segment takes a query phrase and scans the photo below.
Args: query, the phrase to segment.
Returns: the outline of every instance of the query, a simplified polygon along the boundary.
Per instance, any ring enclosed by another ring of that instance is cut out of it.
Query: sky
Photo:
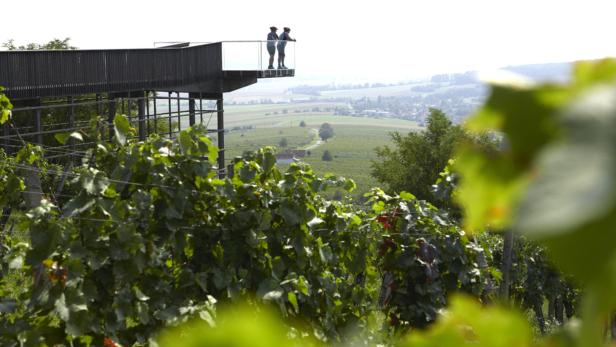
[[[438,73],[462,72],[470,70],[489,70],[509,65],[568,61],[616,56],[616,21],[614,17],[616,1],[610,0],[540,0],[490,1],[476,0],[382,0],[372,1],[354,0],[266,1],[244,0],[181,0],[167,1],[114,0],[96,1],[53,0],[37,1],[19,0],[0,3],[0,43],[14,38],[16,44],[43,43],[55,38],[70,37],[73,45],[83,49],[102,48],[152,47],[155,41],[192,41],[207,42],[229,40],[264,40],[271,25],[292,27],[291,36],[297,39],[295,54],[296,81],[345,83],[382,82],[387,83],[422,78]],[[257,48],[247,45],[240,55],[258,58]]]

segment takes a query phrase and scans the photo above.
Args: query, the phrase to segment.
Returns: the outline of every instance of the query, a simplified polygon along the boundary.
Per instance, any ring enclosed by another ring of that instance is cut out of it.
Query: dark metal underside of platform
[[[294,70],[240,70],[224,71],[222,65],[222,43],[213,43],[204,45],[175,48],[142,49],[92,50],[8,51],[0,52],[0,86],[5,87],[5,94],[12,99],[35,99],[45,97],[60,97],[99,93],[130,93],[144,91],[167,91],[200,93],[204,95],[217,95],[235,90],[256,83],[258,78],[294,77]]]

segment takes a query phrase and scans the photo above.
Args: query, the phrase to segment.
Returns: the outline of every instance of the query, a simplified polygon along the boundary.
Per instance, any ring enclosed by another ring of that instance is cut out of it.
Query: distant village
[[[304,85],[289,88],[282,99],[274,100],[267,98],[245,102],[239,102],[234,104],[316,104],[331,104],[337,106],[309,107],[302,109],[294,108],[293,113],[310,112],[332,112],[336,115],[378,118],[397,118],[415,121],[423,125],[431,107],[441,109],[455,124],[461,123],[483,103],[488,93],[488,87],[479,81],[476,72],[471,71],[463,73],[433,75],[428,81],[403,82],[391,84],[377,83],[350,84]],[[544,64],[512,66],[503,69],[537,80],[549,80],[560,81],[569,75],[570,63]],[[291,112],[283,107],[281,111],[273,111],[274,114]],[[339,93],[346,96],[337,96]]]
[[[321,112],[330,112],[336,115],[377,118],[382,117],[397,118],[415,121],[422,125],[430,108],[438,108],[445,112],[455,124],[461,122],[468,116],[481,104],[486,95],[485,88],[478,84],[467,84],[459,86],[442,83],[419,85],[407,85],[408,94],[396,96],[379,95],[372,97],[365,96],[361,97],[333,97],[325,95],[318,96],[314,94],[315,87],[311,86],[306,95],[306,87],[291,88],[287,94],[287,98],[282,100],[263,99],[231,104],[260,104],[297,105],[306,104],[307,108],[299,108],[295,107],[291,110],[283,107],[279,110],[270,112],[274,114]],[[312,106],[316,103],[332,106]],[[356,95],[361,95],[363,90],[359,89]],[[369,86],[366,92],[373,87]]]

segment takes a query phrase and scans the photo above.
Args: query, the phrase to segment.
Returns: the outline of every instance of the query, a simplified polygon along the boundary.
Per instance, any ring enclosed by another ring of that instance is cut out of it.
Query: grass
[[[357,185],[357,190],[352,194],[355,196],[361,196],[372,187],[381,186],[370,174],[371,170],[371,160],[379,160],[374,149],[379,146],[391,144],[391,139],[389,134],[397,129],[393,128],[364,126],[360,125],[343,125],[334,127],[335,135],[334,137],[311,151],[311,156],[304,158],[304,161],[312,165],[313,169],[320,174],[330,173],[354,179]],[[322,155],[325,150],[329,150],[333,157],[333,161],[325,161],[321,160]],[[406,131],[398,129],[398,131],[404,132]]]
[[[416,123],[408,120],[389,118],[377,118],[358,116],[338,116],[333,114],[336,107],[347,107],[348,104],[332,102],[308,102],[304,103],[287,104],[283,103],[278,104],[236,105],[225,106],[224,119],[226,129],[243,128],[297,128],[302,120],[310,127],[319,127],[323,122],[328,122],[334,125],[359,125],[403,129],[414,129],[418,127]],[[203,124],[212,130],[217,127],[216,113],[203,114]],[[183,118],[182,128],[186,128],[188,124],[187,116]],[[196,122],[200,121],[199,114]]]
[[[362,97],[374,98],[381,96],[385,97],[392,96],[407,96],[412,94],[411,89],[414,85],[409,84],[389,86],[367,88],[345,89],[326,91],[321,92],[321,97],[326,98],[364,98]]]
[[[356,198],[362,195],[372,187],[381,185],[370,175],[371,167],[371,160],[378,160],[374,149],[391,143],[390,132],[397,131],[403,133],[420,129],[415,122],[399,119],[344,116],[333,115],[333,111],[316,113],[315,108],[322,110],[338,107],[338,103],[310,102],[297,104],[237,105],[232,105],[225,108],[225,128],[229,130],[225,137],[227,162],[247,151],[251,151],[266,146],[277,146],[283,137],[288,141],[287,149],[301,149],[316,142],[315,133],[322,123],[328,122],[333,126],[335,134],[333,138],[310,150],[310,156],[301,159],[312,165],[315,171],[321,175],[329,173],[354,179],[358,187],[353,194]],[[329,150],[333,156],[333,160],[328,162],[320,160],[324,150]],[[209,128],[216,128],[216,116],[210,121]],[[301,121],[306,122],[306,127],[298,127]]]
[[[225,115],[230,117],[241,116],[246,116],[263,115],[268,113],[272,114],[275,112],[281,112],[286,109],[288,113],[294,113],[296,110],[301,111],[310,110],[314,108],[329,108],[342,107],[346,106],[346,103],[338,102],[331,102],[318,101],[314,102],[292,103],[263,104],[247,105],[225,105]]]
[[[226,157],[228,161],[246,151],[250,151],[266,146],[277,146],[282,138],[286,138],[288,143],[287,149],[301,149],[315,142],[315,132],[322,123],[327,122],[333,125],[335,134],[333,138],[310,151],[310,156],[301,159],[312,165],[315,171],[321,175],[329,173],[354,179],[358,186],[353,195],[357,197],[362,195],[372,187],[381,185],[370,175],[371,167],[371,160],[378,160],[374,148],[392,143],[389,134],[394,131],[405,133],[419,129],[416,123],[404,120],[388,118],[376,118],[341,116],[335,116],[330,113],[282,114],[266,116],[239,114],[229,114],[225,112],[226,129],[235,129],[226,134]],[[328,162],[320,160],[324,150],[329,150],[333,156],[333,160]],[[303,128],[298,125],[303,119],[307,126]]]
[[[240,131],[231,132],[225,135],[226,151],[226,157],[229,162],[234,156],[239,156],[246,151],[252,151],[265,146],[277,146],[282,138],[286,138],[288,142],[287,148],[291,149],[304,147],[312,142],[314,135],[312,131],[308,128],[293,127],[295,128],[273,128],[251,129]]]
[[[310,126],[317,127],[324,122],[329,122],[333,124],[351,124],[407,128],[412,128],[417,127],[415,123],[399,119],[389,119],[384,120],[375,118],[344,116],[335,116],[333,110],[336,108],[348,107],[347,103],[329,102],[307,102],[303,103],[290,103],[246,105],[233,105],[225,106],[224,114],[225,120],[225,128],[230,129],[234,127],[254,127],[258,128],[267,127],[296,127],[303,120]],[[214,114],[208,126],[212,128],[216,126],[216,117]],[[204,122],[208,121],[210,117],[204,117]]]
[[[378,127],[408,129],[414,129],[418,127],[417,123],[406,120],[390,118],[374,118],[346,116],[337,116],[332,114],[332,112],[309,112],[307,113],[294,113],[271,115],[256,115],[252,116],[242,115],[229,115],[225,112],[225,127],[229,129],[236,127],[244,127],[251,126],[256,128],[269,127],[283,127],[288,128],[297,127],[302,120],[310,127],[319,127],[322,123],[327,122],[333,125],[358,125]],[[214,125],[216,120],[213,120]]]

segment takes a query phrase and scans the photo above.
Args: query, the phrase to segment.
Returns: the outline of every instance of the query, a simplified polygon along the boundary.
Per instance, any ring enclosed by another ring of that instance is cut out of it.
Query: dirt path
[[[320,138],[318,134],[318,129],[312,128],[313,129],[309,129],[314,133],[314,143],[312,143],[304,148],[306,150],[311,150],[321,145],[323,142]]]

